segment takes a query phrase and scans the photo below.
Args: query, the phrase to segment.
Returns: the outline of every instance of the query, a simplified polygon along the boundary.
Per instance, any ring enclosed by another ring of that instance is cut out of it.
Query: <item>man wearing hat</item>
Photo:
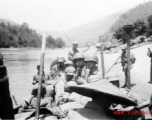
[[[121,57],[121,64],[123,69],[121,70],[124,72],[125,76],[125,83],[123,87],[126,87],[127,85],[127,70],[128,72],[127,68],[128,70],[127,65],[127,52],[126,47],[127,49],[126,45],[121,45],[122,52]],[[135,56],[131,51],[130,53],[130,65],[129,69],[132,69],[133,68],[133,64],[134,64],[136,60]],[[116,64],[119,63],[118,61]]]
[[[98,81],[102,79],[102,74],[99,72],[97,67],[98,63],[98,59],[97,55],[92,53],[91,51],[90,53],[86,54],[85,58],[84,62],[85,60],[86,67],[87,69],[86,70],[85,79],[78,79],[77,81],[82,84],[86,83],[90,83]]]
[[[56,93],[55,98],[55,105],[57,106],[59,104],[59,100],[58,100],[60,96],[63,96],[61,95],[65,92],[66,86],[66,84],[76,84],[73,80],[73,78],[75,74],[75,68],[73,67],[67,67],[65,70],[65,79],[61,78],[59,79],[57,84],[55,86],[55,95]]]
[[[78,44],[75,40],[75,42],[73,42],[73,46],[71,50],[69,51],[68,55],[68,59],[72,61],[73,61],[73,56],[78,52],[79,52],[77,48],[78,48]]]
[[[9,79],[7,74],[7,70],[3,63],[3,56],[0,52],[0,118],[3,119],[14,119],[14,115],[13,106],[12,100],[10,96],[9,83]]]
[[[84,52],[79,52],[75,54],[73,58],[74,58],[74,63],[76,70],[75,80],[78,84],[82,84],[80,79],[85,79],[86,72],[86,68],[85,63],[84,61],[85,57],[83,53]]]
[[[60,77],[63,77],[64,72],[65,68],[65,63],[64,65],[65,61],[65,58],[63,57],[58,57],[56,63],[57,61],[56,65],[55,65],[51,68],[49,69],[51,70],[49,74],[48,73],[46,77],[47,81],[47,84],[54,84],[54,79],[55,80],[56,80]],[[51,81],[52,79],[53,81]]]
[[[107,115],[109,108],[112,103],[119,103],[125,105],[136,105],[136,103],[130,99],[125,96],[119,89],[110,83],[106,80],[101,80],[103,81],[97,81],[97,82],[80,85],[72,85],[68,87],[70,90],[77,93],[85,96],[93,98],[92,99],[92,101],[87,102],[87,104],[82,108],[78,109],[75,111],[70,110],[68,116],[69,120],[76,119],[94,120],[101,119],[99,120],[103,119],[106,120],[106,119],[110,120],[114,119]]]

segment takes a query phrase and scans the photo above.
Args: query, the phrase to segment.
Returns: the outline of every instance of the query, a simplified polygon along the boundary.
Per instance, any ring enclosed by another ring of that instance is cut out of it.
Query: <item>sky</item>
[[[120,12],[120,11],[143,3],[148,1],[150,0],[0,0],[0,18],[5,19],[7,19],[15,22],[19,24],[23,24],[24,22],[28,23],[30,28],[41,31],[62,31],[61,28],[66,32],[72,28],[82,25],[95,20],[98,20],[115,13]]]

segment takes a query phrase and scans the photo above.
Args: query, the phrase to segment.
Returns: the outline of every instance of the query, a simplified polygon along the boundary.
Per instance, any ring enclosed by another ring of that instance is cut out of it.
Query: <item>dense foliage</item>
[[[146,2],[142,4],[140,4],[134,8],[132,9],[131,9],[125,13],[120,16],[119,18],[111,28],[111,31],[114,32],[120,28],[125,24],[137,22],[135,21],[139,20],[137,19],[142,20],[147,23],[147,20],[148,16],[152,15],[152,1],[148,1],[150,2]]]
[[[152,35],[152,1],[150,1],[139,5],[125,13],[121,15],[117,21],[114,24],[108,32],[102,36],[102,41],[105,42],[111,42],[116,39],[120,42],[125,43],[126,41],[126,34],[124,30],[123,31],[123,26],[124,24],[128,24],[132,23],[134,27],[133,31],[131,33],[131,39],[137,38],[139,36],[144,36],[148,37]]]
[[[38,34],[35,30],[30,29],[27,23],[23,23],[22,25],[12,25],[8,23],[7,24],[5,23],[0,23],[0,48],[8,48],[13,47],[17,48],[30,47],[38,48],[42,46],[41,45],[42,36]],[[47,39],[46,47],[53,48],[57,48],[55,47],[62,48],[64,45],[65,47],[65,43],[61,38],[57,38],[56,40],[50,36],[48,36]]]

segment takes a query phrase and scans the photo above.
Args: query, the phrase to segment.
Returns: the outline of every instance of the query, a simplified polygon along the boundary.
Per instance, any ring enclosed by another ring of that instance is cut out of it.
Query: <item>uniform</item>
[[[122,51],[121,60],[121,64],[123,68],[122,70],[124,71],[126,79],[125,77],[125,83],[124,88],[126,86],[127,82],[127,70],[128,72],[127,63],[127,51],[123,52]],[[133,65],[134,64],[136,60],[134,54],[130,52],[130,65],[129,69],[132,69]]]
[[[87,82],[90,83],[98,81],[102,79],[102,75],[101,72],[98,71],[96,67],[96,71],[95,71],[92,73],[90,73],[87,79]]]
[[[71,49],[68,54],[68,60],[69,60],[73,61],[73,56],[80,51],[76,50],[78,49],[75,50]]]

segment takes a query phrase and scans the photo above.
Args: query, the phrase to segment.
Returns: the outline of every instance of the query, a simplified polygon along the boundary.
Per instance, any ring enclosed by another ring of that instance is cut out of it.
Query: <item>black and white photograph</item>
[[[0,0],[0,120],[152,120],[152,0]]]

